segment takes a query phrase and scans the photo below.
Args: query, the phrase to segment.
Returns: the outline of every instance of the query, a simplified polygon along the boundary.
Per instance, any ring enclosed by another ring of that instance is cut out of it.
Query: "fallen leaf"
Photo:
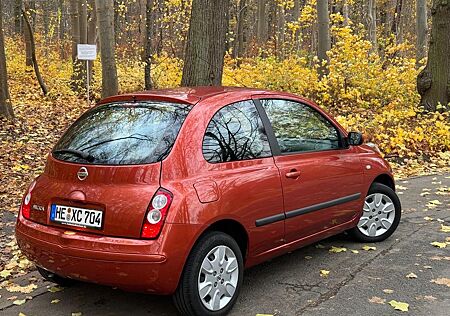
[[[425,218],[424,216],[424,220],[429,221],[433,221],[434,219],[430,217],[426,216]]]
[[[5,278],[11,275],[11,270],[9,270],[5,269],[6,270],[2,270],[0,273],[0,277]]]
[[[305,259],[309,260],[312,259],[312,256],[305,256]]]
[[[385,304],[386,300],[378,297],[376,296],[375,296],[371,298],[370,297],[369,302],[379,304]]]
[[[364,245],[362,248],[362,249],[367,251],[376,250],[376,247],[372,246]]]
[[[328,276],[330,272],[331,271],[325,270],[320,270],[320,276],[323,277],[328,277]]]
[[[347,248],[342,247],[338,247],[332,246],[329,250],[329,252],[334,253],[346,252],[347,250]]]
[[[351,250],[352,253],[357,254],[360,252],[357,250]]]
[[[26,299],[20,299],[22,300],[17,300],[13,301],[14,306],[15,305],[19,305],[17,306],[23,305],[26,301]]]
[[[450,233],[450,226],[448,226],[441,224],[441,230],[439,230],[446,233]]]
[[[72,311],[71,316],[80,316],[83,314],[80,312],[73,312]]]
[[[383,292],[387,294],[392,294],[394,291],[395,290],[389,289],[383,289]]]
[[[18,292],[27,294],[30,293],[37,288],[37,285],[33,284],[30,284],[26,286],[21,286],[16,284],[12,284],[12,285],[6,287],[6,290],[10,292]]]
[[[58,286],[52,286],[54,287],[50,287],[48,290],[48,291],[53,293],[58,292],[63,290],[63,288]]]
[[[417,278],[417,275],[413,273],[408,273],[410,274],[406,275],[406,278],[413,279]]]
[[[427,265],[422,268],[426,269],[432,269],[432,267]]]
[[[429,258],[432,260],[436,260],[438,261],[445,260],[449,260],[450,262],[450,256],[440,257],[442,256],[434,256]]]
[[[400,302],[395,300],[392,300],[388,303],[396,310],[401,310],[399,311],[407,312],[409,309],[409,304],[404,302]]]
[[[441,285],[447,285],[445,286],[450,287],[450,279],[448,278],[437,278],[439,279],[435,279],[431,280],[431,282]]]
[[[319,244],[315,245],[315,248],[319,249],[323,249],[326,247],[322,246],[324,245]]]
[[[444,242],[433,242],[429,244],[433,245],[434,247],[441,248],[446,248],[447,244]]]
[[[25,316],[27,315],[21,312],[17,315],[20,316]]]
[[[51,304],[56,304],[60,302],[60,300],[59,299],[55,299],[51,301]]]

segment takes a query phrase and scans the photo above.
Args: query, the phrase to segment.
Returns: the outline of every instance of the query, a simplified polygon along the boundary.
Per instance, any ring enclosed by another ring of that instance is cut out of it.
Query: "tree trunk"
[[[244,23],[246,18],[246,14],[247,8],[246,0],[240,0],[239,3],[238,13],[237,15],[238,19],[237,24],[237,43],[235,51],[235,57],[239,58],[243,56],[244,52]]]
[[[192,6],[185,61],[182,78],[182,86],[217,85],[221,85],[222,79],[224,61],[226,33],[228,29],[228,22],[229,0],[194,0]]]
[[[416,0],[416,32],[417,36],[416,41],[416,60],[418,64],[426,56],[427,40],[427,29],[428,31],[427,22],[427,0]]]
[[[154,18],[154,0],[146,0],[146,35],[144,45],[145,45],[144,58],[145,66],[144,73],[145,85],[145,89],[148,90],[152,89],[153,87],[151,76],[151,69],[153,49],[152,45],[154,24],[155,23]]]
[[[450,101],[450,3],[446,0],[434,0],[433,7],[431,11],[432,17],[432,22],[431,37],[427,64],[425,68],[419,75],[417,81],[417,85],[418,91],[421,96],[420,105],[429,111],[435,111],[438,107],[438,102],[448,110],[448,106]]]
[[[330,35],[329,26],[329,21],[328,0],[317,0],[318,27],[318,57],[321,64],[319,68],[319,72],[320,76],[326,75],[328,72],[328,68],[322,64],[328,61],[327,51],[331,49]]]
[[[77,46],[80,42],[79,12],[78,0],[70,0],[70,7],[71,25],[72,47],[72,64],[73,70],[71,80],[71,86],[73,91],[77,92],[81,92],[82,86],[83,88],[82,81],[82,66],[81,61],[78,60],[77,55]]]
[[[372,47],[371,51],[373,52],[377,52],[378,47],[377,46],[377,30],[376,9],[376,1],[374,0],[367,0],[367,22],[368,38],[372,45]]]
[[[27,16],[27,14],[24,9],[23,11],[22,11],[25,24],[26,30],[29,34],[30,39],[32,56],[32,60],[36,76],[44,95],[48,95],[48,90],[44,82],[39,69],[37,59],[36,57],[35,44],[33,32],[31,24]]]
[[[27,27],[26,26],[23,30],[24,36],[25,45],[26,61],[26,66],[33,66],[32,56],[31,41],[30,34],[28,31]],[[26,12],[28,13],[30,10],[29,3],[27,2],[25,2],[24,7]]]
[[[268,38],[268,27],[266,9],[266,0],[257,0],[257,39],[258,43],[262,44],[266,42]]]
[[[396,43],[399,44],[403,42],[403,33],[401,19],[403,12],[402,7],[403,9],[403,0],[396,0],[395,12],[392,23],[392,27],[391,31],[395,34],[396,39]]]
[[[95,0],[96,5],[97,19],[99,31],[100,48],[102,69],[102,98],[109,96],[118,94],[118,82],[115,58],[114,14],[114,7],[113,0]]]
[[[22,16],[21,11],[23,3],[22,0],[15,0],[14,5],[14,32],[17,34],[21,34],[22,32]]]
[[[342,9],[343,17],[344,19],[343,24],[345,27],[349,26],[349,3],[348,5],[347,0],[343,0]]]
[[[1,115],[11,120],[14,116],[9,94],[7,79],[6,57],[5,52],[4,42],[3,27],[3,7],[2,0],[0,0],[0,115]]]
[[[65,20],[66,16],[65,15],[64,4],[64,0],[58,0],[58,7],[59,27],[59,35],[60,55],[61,59],[65,59],[66,57],[65,49],[64,45],[65,33]]]
[[[87,43],[92,45],[96,45],[97,39],[96,15],[95,2],[95,0],[88,0],[88,18]],[[95,61],[90,61],[89,64],[89,69],[88,69],[90,81],[92,81],[93,75],[93,68]]]

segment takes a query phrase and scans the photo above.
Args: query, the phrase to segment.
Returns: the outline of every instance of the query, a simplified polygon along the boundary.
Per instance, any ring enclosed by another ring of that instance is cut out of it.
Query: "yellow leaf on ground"
[[[446,248],[447,244],[444,242],[433,242],[429,244],[433,245],[434,247],[441,248]]]
[[[441,229],[440,231],[448,233],[450,233],[450,226],[448,226],[441,224]]]
[[[409,309],[409,304],[404,302],[400,302],[395,300],[392,300],[388,302],[395,310],[404,311],[402,312],[407,312]]]
[[[27,315],[21,312],[17,315],[20,316],[25,316]]]
[[[427,216],[423,218],[425,219],[423,220],[429,221],[433,221],[433,218]]]
[[[389,289],[383,289],[383,292],[387,294],[392,294],[394,291],[395,290]]]
[[[329,252],[334,253],[346,252],[347,250],[347,248],[342,247],[338,247],[332,246],[329,250]]]
[[[406,275],[406,278],[413,279],[417,278],[417,275],[413,273],[408,273],[410,274]]]
[[[48,290],[48,291],[53,293],[58,292],[62,290],[63,290],[63,288],[58,286],[52,286],[54,287],[50,287]]]
[[[357,254],[360,252],[357,250],[351,250],[352,253]]]
[[[80,316],[83,314],[80,312],[73,312],[72,311],[71,316]]]
[[[331,271],[325,270],[320,270],[320,276],[323,277],[328,277],[328,276],[330,272]]]
[[[5,269],[6,270],[2,270],[0,273],[0,277],[5,278],[11,275],[11,270],[9,270]]]
[[[439,278],[437,279],[433,279],[431,282],[441,285],[447,285],[445,286],[450,287],[450,279],[448,278]]]
[[[9,292],[18,292],[27,294],[30,293],[37,288],[37,285],[33,284],[30,284],[26,286],[22,286],[15,284],[11,284],[10,286],[6,287],[6,290]]]
[[[438,200],[432,200],[427,203],[437,205],[443,205],[441,204],[443,203]]]
[[[14,306],[15,305],[19,305],[17,306],[23,305],[26,301],[26,299],[21,299],[23,300],[17,300],[13,301]]]
[[[59,299],[55,299],[51,301],[51,304],[56,304],[60,302],[60,300]]]
[[[362,249],[367,251],[376,250],[376,247],[372,246],[364,245],[362,248]]]

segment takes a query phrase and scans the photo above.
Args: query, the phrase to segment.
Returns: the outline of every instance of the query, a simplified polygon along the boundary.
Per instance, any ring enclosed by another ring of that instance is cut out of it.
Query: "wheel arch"
[[[391,175],[387,174],[380,174],[371,182],[374,183],[379,183],[385,185],[389,187],[393,190],[395,191],[395,182]]]

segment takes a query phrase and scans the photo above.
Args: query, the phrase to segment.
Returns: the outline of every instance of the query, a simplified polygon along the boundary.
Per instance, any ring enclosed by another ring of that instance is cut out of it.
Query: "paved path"
[[[275,259],[246,271],[241,295],[231,315],[254,315],[258,313],[281,315],[393,315],[407,314],[393,309],[387,302],[395,300],[409,303],[409,315],[450,315],[450,287],[433,283],[433,279],[450,278],[450,244],[444,249],[436,248],[429,244],[434,241],[443,242],[450,234],[441,232],[439,219],[444,220],[446,225],[450,225],[450,195],[436,195],[437,190],[450,187],[450,174],[412,178],[397,183],[404,210],[402,220],[396,233],[386,241],[372,246],[377,246],[375,251],[361,250],[362,244],[356,243],[344,234],[326,240],[320,243],[324,248],[313,245]],[[27,315],[69,315],[73,312],[82,312],[82,315],[172,315],[176,313],[170,298],[130,293],[96,285],[80,284],[55,293],[48,292],[47,288],[50,284],[38,279],[39,288],[29,295],[34,298],[19,306],[14,306],[6,299],[14,294],[0,289],[0,315],[18,315],[20,311]],[[341,246],[347,248],[347,252],[331,253],[327,250],[332,246]],[[442,204],[433,209],[428,209],[426,205],[433,200],[439,200]],[[14,281],[24,284],[37,273],[33,273]],[[322,278],[318,272],[322,269],[331,271],[328,278]],[[409,279],[405,276],[413,272],[418,278]],[[422,196],[423,189],[430,189],[430,194]],[[424,220],[427,215],[435,220],[430,221]],[[60,301],[55,304],[50,303],[55,299]],[[352,253],[351,248],[360,252]],[[20,293],[19,298],[27,296]]]

